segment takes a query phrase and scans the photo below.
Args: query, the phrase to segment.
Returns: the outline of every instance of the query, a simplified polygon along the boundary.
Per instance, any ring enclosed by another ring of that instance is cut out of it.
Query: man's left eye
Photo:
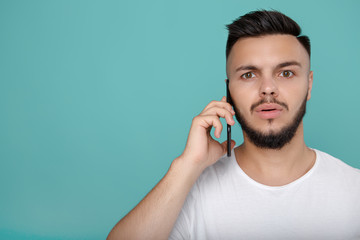
[[[294,75],[292,71],[286,70],[282,72],[281,72],[280,76],[288,78],[293,76]]]

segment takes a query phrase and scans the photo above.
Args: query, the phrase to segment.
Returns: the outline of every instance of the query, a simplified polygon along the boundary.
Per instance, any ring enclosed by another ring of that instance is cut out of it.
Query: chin
[[[286,128],[287,125],[286,124],[282,124],[282,126],[278,126],[281,124],[278,124],[274,123],[273,119],[269,119],[271,120],[266,120],[269,122],[265,124],[267,125],[261,128],[250,126],[250,127],[259,132],[263,134],[277,134],[281,132],[282,130],[282,129]],[[260,124],[256,125],[259,126]]]

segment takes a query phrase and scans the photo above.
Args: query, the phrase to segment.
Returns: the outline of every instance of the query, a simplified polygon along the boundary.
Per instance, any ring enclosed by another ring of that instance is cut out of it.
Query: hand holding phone
[[[235,143],[231,138],[231,135],[228,135],[229,141],[225,141],[221,143],[214,138],[220,139],[223,128],[223,123],[220,121],[223,117],[230,126],[236,124],[233,118],[235,113],[231,104],[227,102],[226,96],[223,96],[220,101],[213,100],[196,116],[193,118],[184,152],[179,157],[179,161],[189,165],[191,168],[195,166],[195,172],[201,172],[209,166],[215,163],[225,154],[231,154],[231,150]],[[214,127],[214,136],[211,135],[211,131]],[[230,96],[228,93],[228,101],[232,102]],[[227,133],[230,129],[228,127]]]

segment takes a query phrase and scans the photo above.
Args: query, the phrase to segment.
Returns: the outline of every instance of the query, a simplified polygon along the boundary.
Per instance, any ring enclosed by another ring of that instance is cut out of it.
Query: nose
[[[269,96],[273,97],[277,97],[279,92],[278,93],[278,88],[275,81],[276,80],[271,77],[264,77],[261,82],[261,85],[259,89],[259,94],[261,98],[264,98]]]

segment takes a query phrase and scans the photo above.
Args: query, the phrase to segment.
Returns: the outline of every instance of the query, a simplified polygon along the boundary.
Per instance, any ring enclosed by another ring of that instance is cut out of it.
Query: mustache
[[[268,97],[264,98],[257,102],[251,105],[251,108],[250,109],[252,113],[256,107],[262,104],[269,103],[274,103],[279,105],[283,107],[287,110],[288,110],[288,105],[286,103],[278,101],[278,100],[273,97],[269,96],[271,97]]]

